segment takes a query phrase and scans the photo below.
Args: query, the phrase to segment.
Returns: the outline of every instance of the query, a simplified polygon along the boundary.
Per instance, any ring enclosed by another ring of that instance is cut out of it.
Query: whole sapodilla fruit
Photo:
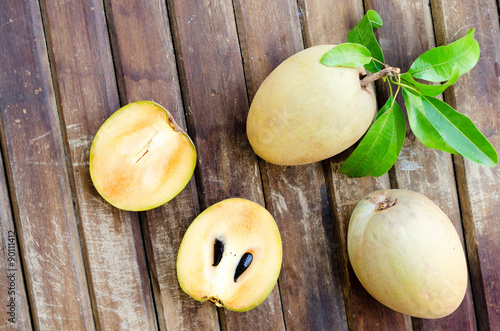
[[[321,57],[335,45],[322,45],[305,49],[282,62],[265,80],[259,88],[252,102],[247,119],[247,135],[250,143],[256,154],[268,162],[279,165],[298,165],[311,163],[326,159],[343,151],[360,139],[370,126],[376,114],[376,99],[372,87],[361,88],[359,76],[365,73],[364,68],[329,67],[320,63]]]
[[[421,318],[441,318],[454,312],[463,300],[467,286],[467,269],[465,255],[458,235],[453,225],[441,209],[429,199],[421,194],[405,190],[385,190],[371,193],[362,199],[356,206],[350,219],[347,242],[349,259],[356,275],[366,290],[377,300],[388,307],[401,313]]]
[[[212,301],[217,305],[233,311],[247,311],[254,308],[267,298],[275,285],[280,271],[282,258],[282,245],[278,228],[273,218],[267,210],[256,203],[243,199],[234,198],[222,201],[208,208],[195,219],[186,232],[180,246],[177,261],[177,273],[179,284],[183,291],[198,301]]]
[[[191,140],[183,130],[177,125],[168,111],[156,103],[148,101],[139,101],[127,105],[118,110],[105,121],[95,136],[91,147],[89,163],[91,178],[95,187],[101,196],[112,205],[120,209],[138,211],[151,209],[163,204],[170,200],[180,192],[187,184],[192,176],[196,163],[196,150]]]

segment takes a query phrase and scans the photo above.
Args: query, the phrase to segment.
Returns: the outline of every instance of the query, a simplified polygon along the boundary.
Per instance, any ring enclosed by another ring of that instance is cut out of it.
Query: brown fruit
[[[343,151],[360,139],[370,126],[376,114],[376,100],[372,87],[360,88],[360,75],[365,73],[363,68],[328,67],[320,63],[321,56],[331,49],[334,45],[321,45],[306,49],[292,56],[279,65],[266,79],[259,88],[252,102],[247,119],[247,136],[256,154],[268,162],[279,165],[298,165],[311,163],[329,158]]]
[[[377,300],[393,310],[409,315],[422,318],[439,318],[450,314],[457,309],[464,297],[467,286],[467,268],[465,256],[459,237],[453,225],[441,209],[425,196],[415,192],[403,190],[386,190],[371,193],[362,199],[354,209],[348,228],[348,255],[355,273],[363,286]]]

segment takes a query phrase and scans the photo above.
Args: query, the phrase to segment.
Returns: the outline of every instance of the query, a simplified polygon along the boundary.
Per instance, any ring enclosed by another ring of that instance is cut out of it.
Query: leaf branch
[[[380,71],[365,77],[360,81],[360,84],[362,88],[366,88],[369,84],[377,80],[387,76],[395,76],[399,74],[400,74],[400,68],[388,66],[389,65],[384,65],[384,69]]]

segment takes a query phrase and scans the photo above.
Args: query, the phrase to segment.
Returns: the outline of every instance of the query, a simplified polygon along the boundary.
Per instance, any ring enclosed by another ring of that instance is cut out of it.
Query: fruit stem
[[[224,306],[222,302],[219,298],[215,297],[212,297],[208,299],[213,302],[218,307],[224,307]]]
[[[386,199],[379,204],[376,209],[379,211],[381,211],[389,208],[395,205],[397,201],[397,199],[391,201],[387,199]]]
[[[376,73],[367,76],[363,78],[360,82],[360,84],[362,88],[366,88],[369,84],[377,80],[387,76],[394,76],[399,74],[400,72],[400,68],[388,66],[389,65],[384,65],[384,69]]]

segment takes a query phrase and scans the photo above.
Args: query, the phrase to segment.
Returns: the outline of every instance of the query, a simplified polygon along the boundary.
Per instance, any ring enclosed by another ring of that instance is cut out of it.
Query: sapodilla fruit
[[[127,105],[118,110],[107,119],[95,135],[91,148],[89,161],[90,175],[95,188],[103,198],[115,207],[126,210],[137,211],[152,209],[165,203],[177,195],[187,184],[192,176],[196,163],[196,151],[194,145],[188,136],[176,123],[168,111],[156,103],[148,101],[139,101]]]
[[[385,190],[371,193],[362,199],[354,209],[349,223],[347,242],[349,259],[354,271],[364,288],[378,301],[397,312],[421,318],[431,319],[444,317],[455,311],[461,303],[465,295],[467,286],[467,268],[465,256],[459,237],[452,223],[439,207],[426,197],[418,193],[405,190]]]
[[[249,141],[256,154],[266,161],[278,165],[298,165],[311,163],[329,158],[345,150],[359,140],[371,125],[376,114],[376,98],[371,85],[363,89],[360,84],[360,75],[366,74],[364,68],[329,67],[320,63],[321,57],[335,45],[321,45],[305,49],[282,62],[263,82],[256,93],[249,111],[246,128]]]
[[[256,203],[244,199],[234,198],[222,201],[209,207],[194,220],[187,230],[180,245],[177,260],[177,275],[180,286],[184,292],[199,301],[212,301],[218,306],[235,311],[247,311],[254,308],[267,298],[277,281],[281,266],[282,258],[282,245],[278,228],[272,216],[267,210]]]

